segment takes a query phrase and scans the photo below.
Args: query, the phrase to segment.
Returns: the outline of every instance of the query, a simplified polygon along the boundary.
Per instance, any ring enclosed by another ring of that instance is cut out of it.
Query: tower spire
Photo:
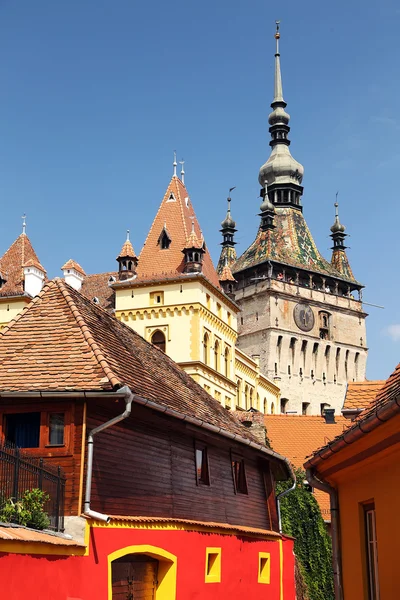
[[[25,214],[21,217],[23,221],[22,226],[22,233],[25,234],[26,234],[26,214],[24,213]]]
[[[223,269],[227,265],[230,267],[237,259],[235,248],[236,243],[234,239],[234,235],[237,231],[235,222],[231,215],[231,192],[237,187],[235,186],[231,188],[230,187],[227,199],[227,211],[225,219],[222,221],[220,230],[222,234],[223,241],[221,242],[222,248],[217,269],[218,274],[221,274]]]
[[[184,178],[185,176],[184,165],[185,161],[182,159],[179,163],[181,166],[181,173],[180,171],[181,176],[181,180],[184,186],[185,184]]]
[[[345,226],[340,223],[339,216],[339,205],[337,200],[338,198],[338,191],[336,194],[336,200],[334,204],[335,210],[335,220],[333,225],[331,228],[331,236],[333,241],[333,245],[332,250],[346,250],[345,242],[345,238],[347,235],[345,232]]]
[[[280,21],[276,21],[276,29],[275,38],[276,42],[275,63],[274,91],[274,97],[273,104],[277,102],[284,103],[282,86],[282,82],[280,62],[279,41],[280,37],[280,33],[279,29]]]
[[[177,164],[176,155],[176,151],[174,151],[174,155],[173,170],[173,177],[176,177],[177,175]]]

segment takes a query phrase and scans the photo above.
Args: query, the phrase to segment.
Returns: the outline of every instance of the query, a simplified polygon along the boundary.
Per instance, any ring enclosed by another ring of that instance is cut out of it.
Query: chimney
[[[333,408],[325,408],[324,411],[324,417],[327,424],[334,424],[335,422],[335,409]]]
[[[32,297],[38,295],[42,289],[44,280],[46,276],[46,272],[40,263],[30,260],[24,265],[24,291]]]
[[[62,272],[63,271],[65,282],[72,287],[78,291],[81,289],[82,283],[85,278],[86,274],[80,265],[71,259],[61,267]]]

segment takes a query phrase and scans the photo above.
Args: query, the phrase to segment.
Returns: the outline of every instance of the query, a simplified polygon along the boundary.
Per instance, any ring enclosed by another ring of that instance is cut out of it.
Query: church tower
[[[269,122],[271,154],[258,173],[261,189],[260,224],[254,243],[230,266],[235,281],[235,300],[241,309],[238,319],[239,347],[249,355],[260,355],[260,369],[281,387],[281,412],[294,412],[298,414],[317,414],[329,407],[335,408],[337,414],[342,408],[347,382],[364,380],[367,355],[365,320],[361,299],[362,285],[354,278],[346,253],[344,226],[339,221],[337,201],[335,222],[331,229],[333,252],[331,263],[324,259],[318,251],[303,215],[302,201],[304,167],[293,158],[289,149],[290,116],[286,111],[287,105],[283,97],[279,47],[280,31],[277,22],[275,63],[274,94]]]

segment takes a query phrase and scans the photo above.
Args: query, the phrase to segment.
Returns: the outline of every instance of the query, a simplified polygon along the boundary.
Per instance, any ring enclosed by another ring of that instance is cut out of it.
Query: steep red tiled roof
[[[32,258],[28,260],[27,260],[23,266],[24,268],[27,267],[33,267],[46,273],[46,271],[39,261],[37,261]]]
[[[349,420],[340,415],[335,416],[335,423],[327,424],[324,417],[320,416],[294,415],[265,415],[265,421],[268,437],[274,450],[288,458],[296,468],[302,468],[306,458],[316,449],[339,435],[349,424]],[[330,504],[329,495],[315,489],[315,497],[319,504],[324,520],[330,520]]]
[[[367,408],[376,397],[378,393],[386,382],[384,380],[366,381],[354,382],[349,383],[347,389],[344,403],[343,410],[358,410]]]
[[[73,259],[69,259],[61,268],[61,270],[72,269],[73,269],[82,275],[85,276],[86,274],[82,267],[75,261]]]
[[[110,278],[114,278],[118,281],[118,272],[106,272],[86,276],[82,283],[81,292],[85,296],[90,300],[97,298],[101,307],[107,310],[113,310],[115,307],[115,292],[109,285]]]
[[[226,264],[223,268],[220,274],[219,279],[221,281],[236,281],[232,274],[230,267]]]
[[[126,384],[136,394],[153,402],[259,443],[256,438],[173,361],[164,353],[147,342],[138,334],[58,278],[47,283],[39,295],[0,333],[0,391],[48,391],[115,390]]]
[[[117,258],[121,258],[128,257],[136,258],[136,255],[132,245],[129,239],[127,239],[124,243],[120,252]]]
[[[173,177],[168,187],[139,257],[138,271],[138,279],[144,279],[155,278],[163,274],[182,274],[184,267],[184,256],[182,252],[191,231],[193,220],[195,233],[199,240],[202,236],[201,231],[187,190],[178,177]],[[219,280],[207,248],[203,258],[203,275],[219,289]],[[172,241],[167,249],[162,249],[158,243],[160,235],[165,226]]]
[[[23,232],[14,242],[5,253],[0,260],[0,270],[2,277],[7,280],[0,290],[0,297],[15,296],[24,293],[24,280],[23,267],[27,262],[31,260],[40,265],[40,262],[27,235]]]

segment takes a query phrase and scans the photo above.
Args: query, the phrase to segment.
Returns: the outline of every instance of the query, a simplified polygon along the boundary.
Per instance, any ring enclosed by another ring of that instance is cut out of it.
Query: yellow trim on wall
[[[20,542],[8,540],[0,540],[0,553],[7,553],[16,554],[43,555],[50,556],[50,555],[73,556],[86,556],[86,548],[77,546],[61,546],[50,543],[42,542]]]
[[[266,584],[270,584],[270,572],[271,568],[270,561],[270,553],[263,552],[259,552],[258,571],[258,583]]]
[[[84,473],[85,453],[86,431],[86,422],[87,404],[85,400],[83,408],[82,427],[81,455],[80,475],[79,484],[78,509],[78,516],[81,512],[82,508],[83,486]]]
[[[206,548],[205,565],[205,583],[221,583],[221,548],[213,547]]]
[[[280,600],[284,600],[283,576],[283,566],[284,562],[283,553],[283,546],[282,539],[278,539],[279,545],[279,561],[280,565],[279,569],[280,573]]]
[[[118,550],[107,556],[108,564],[108,600],[112,600],[112,562],[117,559],[130,554],[145,554],[159,561],[158,572],[158,578],[155,598],[158,600],[175,600],[176,598],[177,557],[176,556],[161,548],[149,545],[137,545],[126,547]]]

